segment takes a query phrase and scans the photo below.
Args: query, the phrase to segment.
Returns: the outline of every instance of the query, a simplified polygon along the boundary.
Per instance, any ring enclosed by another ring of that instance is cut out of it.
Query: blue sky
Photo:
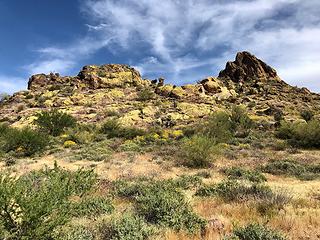
[[[31,74],[40,73],[59,72],[63,75],[76,75],[83,65],[92,64],[119,63],[129,64],[140,70],[145,78],[165,77],[168,82],[178,84],[191,83],[210,75],[216,76],[224,67],[226,61],[234,59],[236,52],[246,50],[251,52],[277,69],[281,78],[293,85],[310,87],[313,91],[320,92],[320,0],[161,0],[27,0],[0,0],[0,92],[12,92],[26,88],[27,79]]]

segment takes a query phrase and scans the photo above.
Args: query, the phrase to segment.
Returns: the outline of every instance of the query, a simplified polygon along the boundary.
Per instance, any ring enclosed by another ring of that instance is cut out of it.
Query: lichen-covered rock
[[[199,83],[202,84],[206,92],[207,91],[209,93],[217,93],[221,92],[221,87],[223,87],[224,86],[220,80],[216,78],[212,77],[207,77],[209,78],[204,79]]]
[[[282,110],[286,119],[300,118],[300,109],[311,109],[316,115],[320,115],[320,95],[311,92],[304,88],[293,87],[287,84],[278,77],[276,71],[249,53],[243,52],[237,54],[236,61],[228,63],[226,69],[221,72],[218,78],[214,77],[207,77],[198,83],[181,86],[176,86],[169,84],[164,84],[164,78],[152,81],[142,79],[140,73],[129,65],[111,64],[98,66],[94,65],[85,66],[76,77],[63,77],[58,74],[38,74],[30,77],[27,91],[18,92],[0,102],[0,122],[6,122],[17,127],[31,125],[30,117],[39,111],[55,108],[66,112],[74,116],[79,122],[88,123],[100,123],[111,117],[119,118],[120,122],[124,125],[147,128],[157,125],[167,128],[178,127],[197,122],[209,115],[211,111],[229,108],[231,104],[247,104],[249,113],[254,117],[267,121],[274,121],[274,112],[270,110],[270,105]],[[143,99],[136,97],[144,90],[152,92],[152,97]]]
[[[126,65],[116,64],[110,64],[106,65],[97,66],[93,65],[83,67],[78,76],[81,82],[85,83],[88,87],[92,89],[107,88],[121,87],[134,86],[140,86],[149,85],[150,82],[143,80],[139,72],[133,68]]]
[[[174,88],[174,86],[169,84],[161,86],[156,89],[156,93],[163,96],[168,97],[169,97],[171,93]]]
[[[186,93],[184,89],[181,87],[175,87],[171,92],[170,96],[174,98],[178,98],[176,99],[184,97]]]

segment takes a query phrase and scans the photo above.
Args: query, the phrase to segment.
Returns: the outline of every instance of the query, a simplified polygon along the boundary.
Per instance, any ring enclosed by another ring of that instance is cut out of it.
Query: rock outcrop
[[[140,86],[149,85],[150,83],[142,79],[140,73],[133,68],[126,65],[116,64],[108,64],[106,65],[100,65],[102,66],[92,65],[84,66],[76,77],[62,77],[58,74],[52,73],[48,75],[44,74],[39,74],[31,76],[28,83],[28,90],[36,91],[53,88],[59,88],[59,86],[73,86],[77,88],[87,88],[92,89],[109,88],[131,86]]]
[[[277,74],[276,70],[271,67],[264,62],[248,52],[239,52],[236,56],[235,62],[227,62],[225,69],[219,73],[219,78],[226,78],[231,80],[235,82],[256,81],[260,81],[265,82],[271,80],[281,81],[280,77]]]
[[[299,117],[300,110],[306,108],[320,114],[320,95],[311,92],[304,88],[293,87],[282,81],[275,70],[248,52],[238,52],[235,62],[228,62],[225,70],[221,71],[218,77],[208,77],[197,83],[183,86],[177,86],[165,83],[163,77],[156,80],[143,79],[137,70],[127,65],[116,64],[98,65],[90,65],[83,67],[77,76],[61,76],[55,73],[47,74],[39,74],[31,76],[28,83],[28,91],[21,91],[0,102],[0,122],[7,122],[15,126],[21,126],[32,123],[36,112],[51,108],[61,109],[73,115],[81,122],[90,123],[103,122],[112,115],[117,115],[123,124],[145,127],[149,127],[160,122],[169,122],[162,119],[170,119],[170,124],[163,124],[168,127],[173,122],[178,125],[186,125],[197,121],[201,118],[208,116],[211,112],[227,108],[232,104],[243,104],[247,107],[251,115],[257,117],[258,120],[272,122],[275,113],[269,109],[279,109],[287,119],[293,119]]]
[[[133,68],[126,65],[116,64],[109,64],[100,66],[92,65],[83,67],[83,68],[78,75],[80,82],[86,84],[90,89],[108,88],[126,86],[132,85],[133,86],[137,86],[146,84],[146,81],[143,81],[139,72]]]

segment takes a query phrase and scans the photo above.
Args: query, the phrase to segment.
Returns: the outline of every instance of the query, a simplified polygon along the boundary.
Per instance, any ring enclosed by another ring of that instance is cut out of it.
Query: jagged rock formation
[[[313,110],[316,114],[320,112],[320,96],[304,88],[292,87],[281,80],[274,69],[248,52],[242,52],[237,54],[235,62],[227,62],[226,69],[220,72],[219,77],[208,77],[196,83],[183,86],[176,86],[164,83],[164,79],[153,80],[143,79],[138,71],[126,65],[112,64],[98,66],[92,65],[83,67],[77,76],[71,77],[52,73],[48,75],[42,74],[31,76],[28,83],[28,90],[16,93],[8,99],[0,103],[0,121],[7,121],[15,126],[19,126],[32,123],[36,112],[50,108],[57,108],[73,115],[83,122],[101,122],[110,117],[116,112],[123,124],[145,127],[157,124],[165,126],[171,126],[175,124],[179,126],[192,123],[207,116],[214,111],[227,108],[231,104],[242,104],[247,106],[251,115],[258,121],[273,121],[273,113],[282,111],[287,119],[293,119],[299,117],[299,111],[306,108]]]
[[[54,74],[52,73],[48,75],[43,74],[39,74],[31,76],[28,83],[28,89],[35,91],[43,90],[52,88],[56,88],[68,86],[85,89],[88,88],[93,89],[108,88],[124,86],[124,85],[143,86],[150,83],[143,81],[139,72],[132,68],[126,65],[114,64],[108,64],[106,65],[97,66],[93,65],[89,66],[84,66],[83,68],[76,77],[62,77],[58,74]]]
[[[236,57],[236,60],[233,62],[228,62],[225,69],[219,73],[219,78],[226,78],[230,79],[235,82],[250,81],[256,80],[260,81],[264,81],[273,80],[281,81],[280,77],[277,74],[276,70],[275,70],[264,62],[248,52],[239,52]]]

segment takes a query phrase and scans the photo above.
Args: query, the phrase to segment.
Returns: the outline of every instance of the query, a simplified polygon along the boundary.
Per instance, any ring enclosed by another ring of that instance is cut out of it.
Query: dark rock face
[[[257,80],[264,82],[270,80],[282,81],[277,74],[276,70],[271,67],[253,55],[248,52],[239,52],[236,57],[236,60],[233,62],[228,62],[225,69],[219,73],[219,78],[226,78],[230,79],[235,82],[239,82]]]
[[[47,83],[47,75],[43,74],[39,74],[31,76],[28,82],[28,90],[36,90],[36,88],[41,87],[41,88],[45,86]]]

